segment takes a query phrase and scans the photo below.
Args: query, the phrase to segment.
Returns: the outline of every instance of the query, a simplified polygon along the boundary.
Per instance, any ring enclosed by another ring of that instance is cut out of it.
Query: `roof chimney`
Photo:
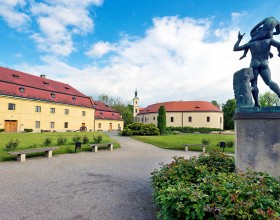
[[[46,75],[42,74],[39,76],[42,78],[46,78]]]

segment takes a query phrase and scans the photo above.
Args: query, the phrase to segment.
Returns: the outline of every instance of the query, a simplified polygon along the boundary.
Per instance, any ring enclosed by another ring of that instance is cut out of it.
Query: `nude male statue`
[[[252,29],[250,33],[251,39],[249,42],[260,40],[273,38],[273,35],[277,35],[280,34],[280,22],[276,19],[273,17],[269,17],[267,18],[266,18],[259,23]],[[248,49],[244,50],[244,53],[242,57],[240,57],[240,60],[247,56],[246,55],[248,51]],[[269,53],[269,57],[272,58],[274,54],[270,53]],[[275,32],[273,32],[274,30],[275,28]]]
[[[257,85],[258,74],[259,75],[260,75],[264,81],[266,85],[268,85],[272,91],[274,91],[278,96],[280,99],[280,89],[278,85],[271,79],[271,74],[270,69],[268,64],[268,60],[271,46],[273,46],[277,48],[278,52],[278,56],[280,56],[280,43],[271,38],[259,40],[255,40],[251,42],[249,42],[241,46],[239,45],[244,35],[245,34],[241,35],[239,31],[238,38],[238,39],[234,46],[234,51],[250,50],[252,56],[250,66],[253,70],[254,78],[251,82],[252,92],[253,98],[255,103],[255,107],[260,107],[258,96],[259,91]]]

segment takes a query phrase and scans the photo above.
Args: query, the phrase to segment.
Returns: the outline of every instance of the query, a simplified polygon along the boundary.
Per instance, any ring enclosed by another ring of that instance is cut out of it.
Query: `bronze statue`
[[[258,97],[259,89],[258,91],[257,83],[258,75],[260,75],[264,81],[266,85],[268,85],[272,91],[274,91],[280,99],[280,89],[278,85],[271,79],[271,74],[268,62],[269,57],[273,57],[270,51],[271,46],[277,47],[278,52],[278,56],[280,56],[280,42],[273,40],[273,34],[280,34],[280,24],[274,17],[270,17],[265,19],[253,28],[251,32],[252,38],[249,42],[241,46],[239,45],[242,39],[245,34],[238,33],[238,39],[234,46],[234,51],[238,51],[245,50],[244,55],[240,59],[246,56],[246,51],[250,50],[252,56],[251,61],[250,67],[253,69],[253,73],[254,77],[251,81],[252,93],[255,104],[255,107],[260,107]],[[276,32],[273,32],[274,28],[276,29]]]

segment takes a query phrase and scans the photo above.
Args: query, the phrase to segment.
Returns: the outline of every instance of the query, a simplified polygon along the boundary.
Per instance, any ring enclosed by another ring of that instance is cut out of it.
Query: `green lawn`
[[[77,135],[81,137],[87,136],[90,142],[88,143],[93,143],[93,136],[102,135],[103,139],[101,143],[110,142],[114,143],[114,148],[119,148],[120,144],[113,140],[108,136],[103,133],[99,132],[57,132],[53,133],[0,133],[0,162],[12,160],[16,160],[16,157],[7,153],[8,152],[5,148],[6,144],[12,139],[15,140],[15,139],[19,140],[19,144],[18,148],[10,151],[17,151],[23,149],[40,148],[45,147],[43,143],[46,138],[51,138],[52,142],[49,146],[57,146],[60,148],[52,152],[55,154],[74,153],[75,146],[72,140],[73,137]],[[57,137],[64,137],[68,140],[64,145],[60,146],[57,145]],[[87,146],[87,144],[82,144],[82,149],[77,151],[90,151],[91,147]],[[37,153],[26,156],[29,157],[43,155],[42,153]]]
[[[205,148],[207,151],[212,149],[221,150],[217,145],[219,142],[234,141],[235,136],[233,135],[221,134],[183,134],[181,135],[176,135],[154,136],[133,136],[134,139],[147,143],[152,144],[158,147],[166,149],[169,149],[184,150],[183,144],[201,144],[202,139],[208,139],[210,142],[210,146]],[[197,151],[201,151],[201,147],[197,147],[193,146],[188,148],[190,149],[189,150]],[[225,148],[225,152],[232,153],[234,153],[234,148]]]

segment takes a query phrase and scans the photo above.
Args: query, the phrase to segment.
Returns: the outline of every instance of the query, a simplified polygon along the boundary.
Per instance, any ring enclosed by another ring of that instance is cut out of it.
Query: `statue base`
[[[245,172],[249,169],[259,172],[267,172],[280,181],[280,112],[276,111],[272,107],[269,111],[267,107],[266,111],[260,111],[261,109],[258,110],[258,112],[254,111],[237,111],[234,116],[235,124],[235,147],[236,145],[235,153],[235,157],[236,167],[237,171],[241,171]]]

